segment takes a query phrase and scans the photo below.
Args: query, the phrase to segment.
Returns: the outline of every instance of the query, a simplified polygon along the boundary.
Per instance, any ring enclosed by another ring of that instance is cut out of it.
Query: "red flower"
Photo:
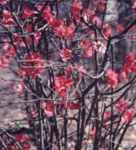
[[[64,75],[59,75],[61,76],[57,76],[55,79],[55,85],[58,87],[62,85],[64,85],[65,77]]]
[[[0,57],[0,67],[3,68],[7,68],[8,67],[10,62],[9,57],[8,55],[8,57],[4,55],[5,56]]]
[[[91,57],[93,53],[93,46],[91,41],[87,39],[83,40],[80,42],[80,45],[84,50],[83,56],[87,57]]]
[[[46,20],[51,27],[56,28],[62,25],[63,27],[64,23],[62,20],[56,18],[52,13],[50,8],[48,7],[44,10],[43,15],[44,20]]]
[[[66,88],[68,88],[72,86],[73,84],[73,80],[69,78],[66,78],[64,84]]]
[[[73,80],[69,78],[66,78],[66,76],[57,76],[55,79],[55,91],[57,91],[58,92],[60,96],[65,97],[66,95],[67,89],[71,87],[73,84]]]
[[[65,62],[71,59],[72,55],[72,51],[69,49],[65,48],[62,50],[61,51],[60,55],[63,61]]]
[[[2,20],[5,25],[12,25],[14,22],[14,20],[13,20],[11,12],[8,10],[3,10],[3,19]]]
[[[13,47],[9,47],[8,51],[10,55],[14,57],[16,54],[16,49]]]
[[[56,90],[58,92],[59,96],[64,97],[66,97],[67,91],[67,89],[66,88],[62,86],[61,89],[60,87],[58,91]]]
[[[108,111],[104,112],[104,120],[108,120],[111,116],[111,111]]]
[[[68,88],[68,87],[72,86],[73,82],[73,80],[69,78],[67,78],[64,76],[59,76],[57,77],[56,77],[55,81],[55,85],[59,87],[59,86],[63,86]]]
[[[78,102],[71,102],[67,101],[69,102],[65,101],[64,106],[65,109],[73,110],[77,110],[80,109],[80,103]]]
[[[134,109],[128,109],[123,115],[121,119],[122,123],[127,123],[131,122],[134,117],[135,114]]]
[[[47,101],[42,104],[42,108],[47,116],[50,117],[52,117],[54,114],[55,106],[53,102],[54,101],[49,100],[51,101]]]
[[[32,24],[26,24],[24,28],[25,31],[29,33],[31,33],[33,31],[32,26]]]
[[[26,142],[24,142],[23,145],[23,150],[30,150],[31,146],[30,143]]]
[[[31,140],[30,139],[27,135],[22,134],[18,134],[17,136],[16,134],[16,139],[19,143],[20,141],[22,146],[23,146],[23,150],[30,150],[31,147],[29,143],[27,142]],[[8,150],[19,150],[17,146],[13,145],[8,145]]]
[[[130,51],[127,55],[126,60],[126,62],[130,64],[134,62],[135,58],[135,55],[131,52]]]
[[[20,71],[26,75],[30,76],[34,78],[43,71],[44,67],[44,61],[40,54],[36,52],[32,52],[30,53],[26,56],[24,60],[24,64],[21,70]]]
[[[117,24],[116,28],[116,32],[120,33],[120,32],[124,31],[124,26],[121,24]]]
[[[66,27],[66,29],[64,38],[66,39],[70,39],[74,36],[75,26],[74,24],[70,24],[70,25]]]
[[[80,0],[74,0],[73,4],[72,5],[71,11],[72,15],[75,19],[80,20],[80,16],[82,8],[83,8],[82,4]]]
[[[52,27],[55,28],[59,28],[60,26],[60,29],[63,25],[65,28],[63,20],[58,19],[54,17],[52,19],[48,20],[48,24]]]
[[[12,54],[8,53],[8,51],[4,53],[3,58],[7,59],[10,64],[11,59],[13,58]]]
[[[107,39],[112,36],[112,29],[111,25],[107,24],[106,23],[103,27],[103,30],[102,31],[105,38]]]
[[[90,47],[91,44],[92,46],[92,42],[90,40],[86,39],[84,41],[83,39],[80,43],[80,45],[82,48],[86,48]]]
[[[7,66],[11,63],[10,62],[15,55],[16,55],[16,51],[15,48],[6,43],[7,44],[4,44],[3,48],[5,51],[5,52],[1,58],[0,62],[0,66],[3,67],[9,67]]]
[[[121,99],[116,103],[115,107],[118,112],[124,112],[128,107],[128,102],[123,99]]]
[[[16,136],[16,140],[19,142],[23,143],[24,142],[30,141],[30,137],[26,134],[17,134]]]
[[[32,10],[30,10],[32,9],[27,6],[25,6],[23,10],[23,18],[26,19],[24,18],[29,18],[33,16],[34,15],[34,11]]]
[[[107,81],[108,85],[113,88],[116,88],[118,84],[118,74],[114,71],[112,69],[108,69],[106,73]]]
[[[44,10],[43,15],[44,20],[49,21],[47,20],[51,20],[49,19],[53,17],[53,16],[50,8],[48,7]]]
[[[48,8],[44,11],[43,16],[43,17],[53,29],[56,35],[62,38],[69,39],[73,37],[74,35],[75,28],[74,24],[71,24],[68,26],[65,25],[63,20],[56,18],[52,13],[49,7],[46,7]]]
[[[84,50],[84,56],[87,57],[91,57],[93,55],[93,51],[92,47],[90,47]]]
[[[3,48],[5,52],[5,54],[3,55],[10,57],[8,58],[13,58],[16,54],[16,49],[7,43],[6,42],[3,46]]]
[[[57,36],[62,38],[65,37],[66,29],[66,27],[63,23],[58,26],[54,28],[54,31]]]
[[[131,73],[136,71],[136,60],[135,55],[131,52],[129,52],[125,60],[124,69],[124,71],[127,73],[125,74]]]
[[[64,22],[60,20],[58,24],[53,26],[55,34],[58,36],[62,38],[69,39],[73,38],[74,34],[75,28],[74,24],[70,24],[69,26],[64,25]]]

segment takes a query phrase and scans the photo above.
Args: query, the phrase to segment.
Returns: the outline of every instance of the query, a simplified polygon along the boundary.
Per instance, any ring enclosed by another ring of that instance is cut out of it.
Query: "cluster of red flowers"
[[[118,113],[119,112],[124,112],[128,107],[128,102],[126,100],[122,99],[120,99],[115,106],[115,107]]]
[[[17,142],[20,142],[23,147],[23,150],[30,150],[31,146],[29,142],[31,141],[30,137],[26,134],[17,134],[15,138]],[[18,150],[21,148],[17,147],[17,145],[13,144],[9,144],[8,146],[8,150]]]
[[[20,76],[32,76],[30,77],[34,78],[38,75],[43,71],[45,66],[44,67],[45,63],[44,63],[45,61],[44,60],[39,53],[35,52],[32,52],[28,54],[23,61],[23,65],[18,72]]]
[[[72,51],[70,49],[66,48],[65,47],[62,51],[61,49],[60,55],[63,61],[66,62],[71,59],[72,55]]]
[[[120,99],[115,106],[115,107],[117,111],[117,112],[122,113],[124,114],[121,116],[121,122],[123,123],[127,123],[131,122],[135,114],[135,112],[133,108],[129,108],[129,105],[127,101],[123,99]]]
[[[16,44],[16,47],[22,47],[20,48],[27,46],[24,44],[26,44],[23,39],[24,38],[19,35],[20,34],[14,33],[13,36],[13,41],[15,46]],[[34,38],[34,44],[37,45],[38,44],[41,37],[41,32],[36,32],[33,34]],[[25,37],[25,41],[30,44],[33,42],[30,34],[30,37],[28,33],[28,36]],[[28,24],[24,29],[26,32],[31,33],[32,32],[32,28],[31,30],[32,26],[28,26]]]
[[[60,101],[60,103],[56,104],[55,104],[53,100],[48,100],[50,101],[46,101],[42,103],[42,108],[44,112],[48,117],[52,117],[55,113],[55,110],[58,105],[59,105],[65,109],[72,110],[76,110],[80,109],[80,103],[78,102],[65,101],[65,100]]]
[[[51,7],[47,6],[43,11],[41,15],[38,19],[39,13],[42,9],[42,4],[38,5],[32,8],[27,6],[20,8],[19,14],[12,13],[9,9],[9,7],[3,10],[3,15],[1,21],[4,26],[7,27],[16,23],[20,30],[15,30],[14,26],[10,36],[11,44],[15,46],[13,47],[6,43],[3,47],[5,51],[4,55],[0,57],[0,67],[8,66],[11,60],[16,54],[16,49],[20,50],[20,55],[23,53],[24,57],[24,60],[20,60],[20,64],[21,66],[18,72],[20,76],[24,77],[29,76],[34,79],[45,70],[46,62],[38,52],[29,52],[25,55],[22,49],[27,49],[26,51],[34,47],[34,51],[38,46],[42,50],[46,45],[39,46],[38,44],[41,38],[41,44],[45,39],[48,45],[49,40],[44,37],[45,28],[47,29],[46,32],[55,35],[55,39],[60,40],[61,47],[57,56],[59,55],[64,63],[67,67],[59,71],[54,72],[54,83],[53,90],[56,100],[46,100],[42,103],[41,108],[45,116],[50,117],[57,116],[57,108],[65,110],[78,110],[82,107],[80,101],[72,101],[70,97],[79,95],[78,87],[86,100],[85,95],[89,95],[88,88],[92,89],[88,85],[88,78],[83,78],[84,86],[85,92],[80,89],[80,82],[82,85],[82,79],[83,75],[91,75],[87,72],[88,70],[82,65],[77,64],[71,61],[74,59],[74,53],[71,47],[77,44],[80,40],[80,47],[82,52],[78,55],[88,58],[93,57],[94,51],[104,54],[106,49],[104,42],[106,43],[109,38],[112,37],[113,32],[111,24],[106,24],[96,15],[104,11],[107,0],[99,1],[92,0],[93,5],[95,2],[97,7],[91,10],[90,8],[84,9],[81,0],[73,0],[69,17],[70,21],[59,18],[59,15],[51,10],[55,6]],[[105,74],[108,86],[114,89],[119,85],[119,81],[128,79],[129,74],[136,72],[136,57],[131,51],[127,56],[125,60],[123,68],[120,74],[112,69],[108,69]],[[131,122],[135,115],[134,107],[129,108],[129,104],[127,100],[121,99],[116,102],[115,105],[111,103],[115,112],[116,116],[121,119],[121,123],[126,124]],[[30,138],[26,135],[20,134],[15,137],[15,140],[23,145],[23,150],[29,150],[31,146],[30,143]],[[107,127],[109,127],[109,121],[111,124],[112,116],[115,114],[107,109],[106,110],[103,115],[102,122]],[[89,136],[94,139],[96,135],[95,121],[90,123],[95,125],[89,130]],[[89,39],[75,40],[71,41],[72,38],[82,34],[83,31],[86,38],[91,36],[91,40]],[[16,91],[22,93],[25,87],[24,83],[20,82],[15,88]],[[97,41],[97,26],[103,37],[107,40]],[[39,113],[35,111],[33,106],[31,114],[33,118],[39,117]],[[19,150],[15,144],[11,144],[7,146],[9,150]],[[122,32],[124,29],[123,25],[117,25],[116,30],[118,32]],[[47,49],[53,51],[51,54],[56,56],[56,50],[55,55],[52,47],[50,42]],[[0,5],[5,5],[10,0],[0,0]],[[90,25],[96,25],[96,31],[92,30]],[[92,109],[92,113],[94,108],[89,106],[85,109]],[[135,9],[136,5],[135,0],[134,0],[133,9]],[[44,23],[42,22],[46,22],[44,27],[38,28]],[[79,116],[82,120],[84,116],[80,116],[79,112]],[[83,62],[79,61],[80,64],[84,63],[84,59]],[[85,33],[84,31],[84,27],[89,27],[85,29]],[[58,0],[55,2],[59,2],[62,0]],[[99,119],[95,115],[95,119]],[[40,18],[40,21],[36,21]],[[49,31],[51,29],[53,33]],[[75,34],[77,30],[78,34]],[[104,58],[100,58],[100,61]],[[97,108],[99,113],[99,107]],[[61,73],[64,72],[63,76]],[[86,101],[85,102],[85,108],[86,106]],[[80,26],[78,29],[78,24]],[[58,45],[56,43],[56,48]],[[83,112],[81,108],[81,113]],[[56,99],[59,97],[59,100]],[[76,122],[79,123],[80,127],[80,122]],[[61,75],[57,75],[60,73]],[[95,93],[98,94],[99,92]],[[37,6],[37,12],[36,9]]]
[[[43,15],[44,21],[45,19],[48,23],[48,25],[52,27],[54,31],[54,33],[58,36],[62,38],[68,39],[73,38],[75,29],[75,25],[73,23],[69,25],[65,25],[64,21],[55,17],[52,13],[51,9],[49,7],[44,11]]]
[[[125,62],[122,70],[120,74],[117,74],[114,70],[110,69],[107,70],[106,74],[108,85],[113,88],[116,88],[119,82],[119,78],[121,82],[122,81],[123,81],[128,79],[128,75],[131,73],[132,73],[136,72],[136,59],[134,53],[130,52],[129,52],[125,60]]]
[[[107,82],[109,86],[109,87],[116,88],[118,84],[118,74],[114,71],[112,69],[108,69],[106,73],[107,81]]]
[[[123,68],[125,73],[126,73],[127,76],[130,72],[131,73],[136,72],[136,58],[134,54],[135,53],[129,52],[127,56],[125,61],[124,68]]]
[[[130,73],[132,73],[136,72],[136,58],[134,54],[135,53],[129,52],[125,60],[125,62],[123,68],[120,73],[120,77],[119,75],[121,81],[122,80],[128,80],[128,77]]]
[[[70,78],[65,77],[67,76],[61,75],[59,77],[58,75],[55,79],[55,91],[62,97],[66,97],[68,89],[73,85],[73,80]]]
[[[86,22],[90,22],[94,24],[98,27],[101,27],[102,23],[101,19],[99,18],[101,17],[96,16],[96,15],[95,11],[97,10],[101,12],[103,12],[105,8],[105,3],[107,2],[103,1],[96,1],[96,8],[93,10],[94,9],[90,10],[89,8],[87,9],[84,8],[83,10],[83,7],[82,2],[79,0],[74,0],[72,4],[71,10],[71,14],[74,19],[79,22],[81,18],[81,14],[82,16]]]
[[[121,119],[121,122],[124,123],[130,123],[134,117],[135,113],[134,109],[130,109],[132,108],[128,109],[127,109],[123,115]]]
[[[135,112],[133,108],[129,108],[129,104],[127,100],[122,99],[118,100],[118,101],[115,105],[115,112],[121,114],[121,122],[127,124],[125,123],[130,123],[132,120],[135,114]],[[111,115],[111,111],[105,111],[104,114],[104,120],[107,121],[109,120],[112,114]],[[106,122],[105,127],[108,127],[108,122]]]

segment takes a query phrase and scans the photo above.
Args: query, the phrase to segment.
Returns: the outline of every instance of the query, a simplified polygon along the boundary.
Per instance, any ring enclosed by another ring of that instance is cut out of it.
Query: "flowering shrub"
[[[3,38],[0,39],[2,52],[0,58],[0,69],[16,66],[14,72],[20,80],[18,84],[13,86],[13,90],[23,96],[24,100],[19,99],[21,104],[25,104],[26,108],[27,119],[29,126],[25,134],[21,133],[20,134],[2,130],[2,134],[0,134],[0,148],[12,150],[27,150],[31,149],[32,142],[39,150],[56,150],[62,150],[73,149],[78,150],[91,149],[96,150],[100,149],[107,150],[116,150],[121,147],[126,132],[133,123],[135,119],[135,93],[129,94],[135,89],[136,83],[136,58],[135,53],[129,50],[119,68],[117,66],[119,62],[115,59],[118,52],[115,45],[136,25],[135,17],[128,19],[130,23],[107,22],[105,18],[107,14],[108,1],[104,0],[93,1],[73,0],[54,0],[26,1],[0,0],[1,15],[0,24],[0,30],[4,31]],[[130,7],[135,13],[135,1],[131,1]],[[12,142],[9,142],[10,137]]]

